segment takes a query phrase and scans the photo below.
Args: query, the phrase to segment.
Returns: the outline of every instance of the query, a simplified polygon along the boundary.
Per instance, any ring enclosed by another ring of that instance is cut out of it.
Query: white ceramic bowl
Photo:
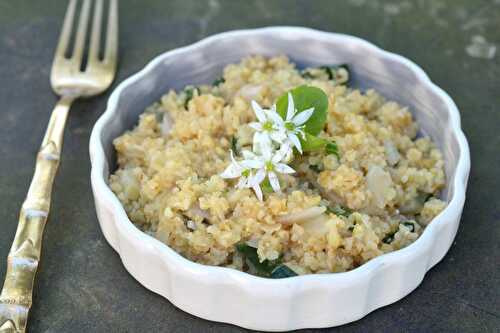
[[[356,37],[295,27],[274,27],[261,29],[233,31],[212,36],[192,45],[164,53],[154,59],[142,70],[120,84],[111,95],[106,111],[100,118],[93,129],[90,144],[92,166],[91,179],[99,222],[106,239],[119,254],[127,270],[145,287],[165,297],[182,310],[206,319],[235,324],[249,329],[277,331],[341,325],[361,318],[373,310],[401,299],[419,285],[427,271],[442,259],[455,237],[464,203],[470,163],[468,144],[460,126],[460,118],[456,105],[446,93],[431,82],[423,70],[406,58],[384,51],[370,43]],[[207,266],[189,261],[164,244],[142,232],[131,223],[119,201],[107,185],[108,176],[115,167],[115,156],[112,140],[134,125],[140,113],[169,89],[180,89],[188,84],[208,83],[219,76],[223,67],[250,54],[261,54],[266,56],[285,54],[300,66],[313,66],[325,64],[348,63],[352,71],[353,85],[358,88],[375,88],[388,98],[410,106],[424,133],[437,142],[443,153],[448,184],[441,197],[449,203],[445,210],[431,222],[419,239],[404,249],[380,256],[351,271],[343,273],[309,275],[277,280],[256,277],[233,269]]]

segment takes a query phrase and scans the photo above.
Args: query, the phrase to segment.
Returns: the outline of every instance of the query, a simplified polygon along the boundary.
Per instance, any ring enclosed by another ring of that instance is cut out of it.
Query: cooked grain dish
[[[323,67],[299,70],[284,56],[269,58],[250,56],[239,63],[226,66],[220,79],[213,84],[187,88],[180,92],[171,90],[142,114],[136,127],[115,139],[118,168],[110,177],[110,186],[123,205],[129,217],[137,227],[163,242],[185,257],[198,263],[229,267],[259,275],[272,277],[277,268],[285,266],[294,274],[338,272],[348,271],[378,256],[404,247],[416,240],[430,222],[447,205],[437,197],[445,184],[444,162],[441,153],[429,138],[417,136],[418,126],[407,108],[385,99],[374,90],[362,92],[346,85],[348,70],[343,67]],[[295,155],[290,165],[296,172],[292,174],[279,174],[281,192],[265,191],[261,202],[250,188],[235,188],[236,180],[222,178],[221,174],[230,163],[230,148],[236,153],[251,146],[254,130],[248,124],[257,120],[251,106],[252,99],[269,109],[284,92],[303,84],[319,88],[328,96],[327,120],[319,136],[337,143],[338,155],[317,151]]]

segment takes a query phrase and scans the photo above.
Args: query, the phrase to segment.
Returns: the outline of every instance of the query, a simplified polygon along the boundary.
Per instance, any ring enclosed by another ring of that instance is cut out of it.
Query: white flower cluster
[[[274,192],[280,192],[280,186],[277,173],[290,174],[296,171],[286,164],[291,160],[293,146],[302,154],[302,149],[299,136],[304,140],[305,138],[304,130],[305,124],[314,112],[314,107],[297,113],[291,93],[288,93],[288,107],[285,121],[276,111],[276,104],[269,109],[263,109],[257,102],[252,101],[251,105],[256,115],[258,122],[248,124],[256,131],[253,138],[253,144],[252,151],[246,150],[242,151],[243,159],[240,161],[235,160],[233,151],[231,149],[231,163],[220,176],[228,179],[239,178],[239,182],[235,185],[239,188],[252,188],[260,201],[263,198],[261,184],[267,177]]]

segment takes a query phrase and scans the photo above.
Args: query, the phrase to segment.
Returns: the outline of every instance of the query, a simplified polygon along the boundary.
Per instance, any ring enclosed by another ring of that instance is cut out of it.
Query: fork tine
[[[86,34],[87,32],[88,21],[90,9],[91,0],[84,0],[79,20],[75,43],[73,51],[72,59],[78,67],[80,66],[83,54]]]
[[[110,0],[110,4],[107,29],[105,51],[104,62],[110,65],[114,66],[116,63],[118,43],[118,7],[117,0]]]
[[[91,37],[89,51],[89,63],[98,59],[100,45],[100,41],[102,21],[102,16],[103,0],[96,0],[95,4],[93,21]]]
[[[70,39],[73,22],[75,11],[76,4],[76,0],[71,0],[68,5],[66,12],[62,29],[60,35],[58,43],[55,54],[55,59],[65,57],[65,53],[68,47],[69,41]]]

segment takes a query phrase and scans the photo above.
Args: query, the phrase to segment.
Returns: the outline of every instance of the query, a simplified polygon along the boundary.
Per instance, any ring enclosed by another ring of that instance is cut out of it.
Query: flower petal
[[[258,199],[261,201],[263,200],[263,196],[262,191],[259,184],[252,186],[253,189]]]
[[[249,178],[244,176],[240,178],[236,186],[237,188],[242,189],[248,187],[248,182]]]
[[[271,160],[273,164],[275,164],[283,160],[284,157],[288,155],[290,150],[291,150],[290,144],[287,142],[285,142],[285,143],[281,145],[280,149],[275,153]]]
[[[263,129],[262,124],[258,122],[253,122],[248,124],[251,128],[257,131],[262,131]]]
[[[305,123],[312,115],[314,111],[314,107],[305,110],[299,113],[291,120],[294,125],[299,126]]]
[[[230,158],[232,162],[232,164],[238,165],[238,163],[235,159],[234,157],[234,153],[232,149],[230,151]]]
[[[284,156],[281,161],[285,163],[290,163],[293,157],[293,149],[289,149],[287,153]]]
[[[265,112],[268,119],[272,120],[273,123],[278,127],[283,127],[284,125],[284,121],[278,113],[271,110],[266,110],[263,112]]]
[[[253,152],[256,154],[262,154],[262,147],[266,147],[271,145],[271,140],[269,132],[265,131],[267,132],[257,132],[254,134],[253,141]]]
[[[301,154],[303,153],[300,141],[296,134],[290,133],[288,134],[288,138],[293,145],[299,152]]]
[[[278,178],[276,174],[277,173],[271,172],[268,173],[268,178],[272,188],[273,188],[274,192],[280,192],[280,186]]]
[[[252,100],[251,103],[251,105],[258,120],[262,123],[266,121],[267,120],[263,109],[261,107],[256,101]]]
[[[250,186],[252,186],[252,187],[261,183],[264,179],[266,175],[266,173],[264,169],[261,169],[257,171],[257,172],[249,181]]]
[[[286,164],[283,163],[279,163],[274,165],[275,170],[280,173],[287,174],[295,173],[295,170]]]
[[[270,160],[273,154],[274,147],[273,146],[270,140],[266,141],[262,141],[258,143],[254,143],[254,145],[257,144],[259,144],[259,148],[263,159],[267,161]]]
[[[254,159],[258,158],[257,157],[254,153],[248,150],[244,150],[243,149],[242,154],[245,160]]]
[[[306,139],[305,132],[303,131],[303,127],[305,126],[300,126],[302,127],[297,127],[295,133],[296,134],[300,135],[305,142]]]
[[[242,166],[247,169],[259,169],[264,167],[264,162],[260,160],[256,159],[250,159],[248,160],[243,160],[240,162],[241,166]]]
[[[291,93],[289,91],[288,96],[288,105],[287,110],[286,121],[290,121],[293,117],[295,113],[295,108],[293,98]]]
[[[286,138],[286,133],[284,130],[280,130],[278,131],[274,131],[269,134],[271,135],[269,135],[272,140],[280,144],[284,144],[283,143]]]
[[[220,175],[220,177],[228,179],[235,178],[241,176],[242,170],[242,169],[239,165],[231,163]]]

